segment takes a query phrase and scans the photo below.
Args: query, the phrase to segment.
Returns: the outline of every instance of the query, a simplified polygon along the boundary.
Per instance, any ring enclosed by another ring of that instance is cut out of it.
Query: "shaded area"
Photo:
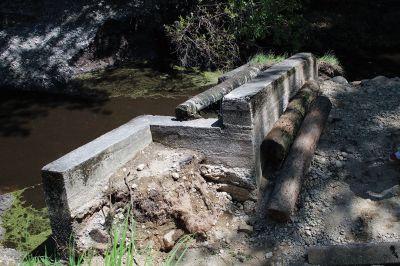
[[[400,76],[400,53],[398,49],[400,46],[400,28],[396,26],[400,24],[400,2],[395,0],[380,1],[378,0],[324,0],[320,1],[312,0],[306,6],[305,17],[309,23],[310,31],[305,49],[321,54],[331,51],[337,55],[346,72],[346,76],[351,80],[356,80],[370,78],[379,75],[383,75],[391,77]]]

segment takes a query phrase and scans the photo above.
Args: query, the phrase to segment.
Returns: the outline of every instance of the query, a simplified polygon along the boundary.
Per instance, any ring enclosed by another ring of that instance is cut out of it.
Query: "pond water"
[[[47,218],[43,190],[41,184],[41,168],[69,152],[140,115],[148,114],[157,115],[174,115],[175,107],[190,97],[208,88],[217,82],[218,72],[203,72],[169,67],[165,69],[155,68],[149,65],[129,65],[105,70],[79,76],[72,83],[81,96],[75,97],[33,92],[23,92],[0,89],[0,195],[11,192],[15,199],[12,208],[3,213],[0,226],[5,229],[3,238],[0,231],[1,244],[25,252],[30,252],[47,238],[51,233]]]
[[[137,116],[145,114],[162,115],[173,115],[176,106],[198,92],[206,89],[216,83],[219,72],[205,72],[183,69],[173,66],[158,68],[148,64],[133,64],[95,72],[77,77],[73,84],[78,86],[82,95],[92,95],[85,99],[75,97],[59,96],[41,93],[4,91],[0,93],[0,194],[6,193],[33,186],[41,183],[40,169],[47,164],[80,146],[123,124]],[[39,207],[44,206],[43,195],[39,184],[35,189],[29,189],[24,194],[28,202]]]
[[[62,156],[72,150],[125,123],[131,119],[142,114],[173,115],[175,106],[185,100],[188,97],[162,98],[131,98],[119,97],[100,100],[82,100],[57,96],[29,93],[8,93],[1,93],[0,105],[0,194],[10,192],[41,183],[40,169],[46,164]],[[37,190],[28,190],[32,192],[27,194],[28,200],[37,205],[43,205],[43,195]]]

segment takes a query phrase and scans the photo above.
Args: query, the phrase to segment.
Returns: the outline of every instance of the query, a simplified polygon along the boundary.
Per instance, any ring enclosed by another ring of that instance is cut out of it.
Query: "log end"
[[[279,169],[280,169],[281,166],[285,158],[286,154],[286,152],[284,146],[280,143],[271,139],[265,139],[262,143],[260,148],[261,154],[261,161],[263,164],[263,169],[275,171]]]
[[[177,120],[180,121],[184,121],[198,118],[199,115],[197,114],[196,109],[196,108],[189,103],[187,102],[186,102],[179,105],[175,108],[175,115]]]
[[[284,222],[286,222],[290,220],[290,213],[277,209],[272,208],[268,208],[267,211],[267,217],[268,217],[275,221],[283,223]]]

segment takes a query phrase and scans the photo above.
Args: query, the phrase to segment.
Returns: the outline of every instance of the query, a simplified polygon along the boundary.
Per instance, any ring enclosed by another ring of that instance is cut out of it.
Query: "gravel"
[[[331,99],[333,106],[329,121],[320,140],[318,149],[305,179],[298,205],[298,209],[289,223],[279,224],[264,218],[262,209],[256,227],[261,228],[260,235],[254,236],[253,243],[272,243],[273,255],[271,264],[290,265],[307,265],[306,257],[307,247],[317,245],[340,244],[364,241],[400,241],[400,222],[398,212],[400,199],[399,178],[400,165],[388,162],[388,156],[400,143],[400,78],[388,78],[380,76],[370,80],[352,83],[360,85],[340,84],[329,80],[322,83],[323,93]]]

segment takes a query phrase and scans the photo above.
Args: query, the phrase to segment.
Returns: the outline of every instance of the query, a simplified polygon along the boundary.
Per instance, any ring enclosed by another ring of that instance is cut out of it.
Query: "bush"
[[[268,47],[278,46],[293,50],[298,49],[301,42],[303,19],[301,15],[301,0],[278,1],[274,0],[244,0],[208,1],[198,0],[198,3],[190,14],[182,17],[172,25],[166,27],[166,31],[174,47],[181,65],[186,66],[217,67],[228,67],[236,63],[239,59],[239,46],[256,46],[257,42],[267,43]]]
[[[182,17],[172,25],[166,27],[166,31],[172,42],[181,65],[187,67],[195,67],[199,66],[209,68],[227,68],[234,64],[239,58],[239,50],[236,41],[235,31],[227,12],[226,13],[223,4],[196,6],[195,10],[185,17]]]

